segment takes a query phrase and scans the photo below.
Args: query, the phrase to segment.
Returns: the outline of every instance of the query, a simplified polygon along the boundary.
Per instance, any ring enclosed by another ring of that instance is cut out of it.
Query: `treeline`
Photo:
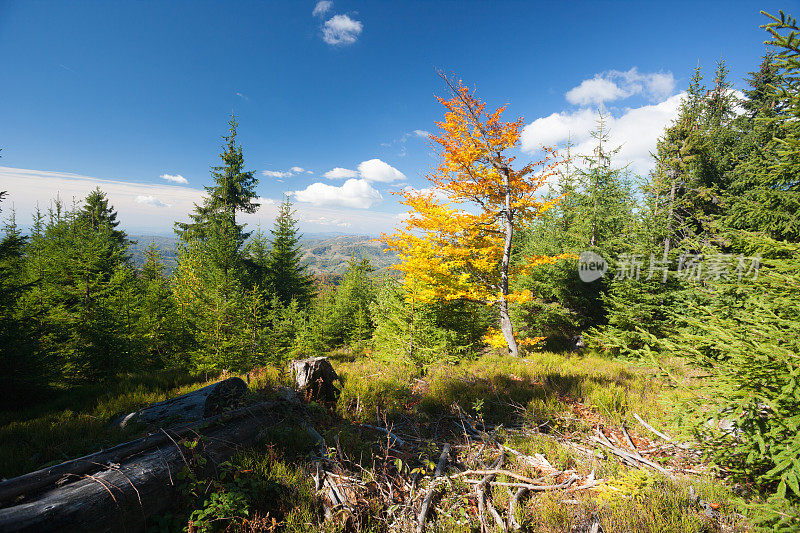
[[[7,221],[0,247],[0,295],[0,397],[6,407],[30,401],[44,388],[112,379],[120,373],[176,369],[188,372],[247,372],[255,367],[328,352],[341,347],[361,353],[373,350],[385,357],[404,356],[420,364],[477,353],[492,313],[476,303],[408,304],[401,284],[393,276],[375,272],[368,260],[353,258],[338,283],[309,275],[299,261],[299,238],[290,200],[282,202],[271,234],[248,232],[236,215],[257,210],[254,172],[246,171],[241,145],[237,142],[236,123],[232,118],[218,166],[212,168],[213,185],[206,188],[203,203],[197,206],[189,221],[175,224],[179,241],[176,267],[169,276],[155,244],[146,249],[144,265],[136,269],[128,252],[130,242],[105,194],[97,188],[81,202],[68,207],[56,199],[46,212],[36,211],[30,234],[24,236],[12,215]]]

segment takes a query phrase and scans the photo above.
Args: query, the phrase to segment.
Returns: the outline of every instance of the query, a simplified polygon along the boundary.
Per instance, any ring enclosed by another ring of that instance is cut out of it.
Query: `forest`
[[[765,25],[769,47],[737,93],[723,59],[711,68],[694,68],[677,118],[660,134],[650,175],[637,175],[618,162],[603,108],[598,109],[591,154],[575,154],[574,145],[542,149],[541,160],[523,166],[514,161],[523,122],[481,102],[477,91],[444,73],[443,118],[430,140],[440,150],[429,190],[404,190],[401,201],[410,211],[396,232],[379,238],[400,261],[380,270],[362,257],[351,257],[340,279],[311,274],[302,262],[296,208],[287,196],[270,232],[250,231],[240,216],[258,210],[257,176],[247,169],[236,116],[231,118],[202,203],[174,228],[179,241],[175,265],[169,272],[155,243],[147,249],[143,266],[133,264],[129,238],[110,198],[99,188],[72,205],[54,199],[23,232],[3,192],[5,224],[0,247],[0,475],[5,480],[140,436],[144,428],[108,429],[111,418],[235,375],[246,380],[252,401],[271,399],[292,382],[291,362],[325,355],[341,379],[335,398],[303,403],[303,414],[287,414],[208,477],[187,465],[171,512],[147,519],[148,531],[423,531],[466,531],[797,531],[800,527],[800,27],[783,12]],[[314,477],[326,462],[332,480],[355,479],[343,505],[323,503]],[[192,451],[198,442],[185,435],[175,445]],[[465,472],[445,475],[457,462]]]

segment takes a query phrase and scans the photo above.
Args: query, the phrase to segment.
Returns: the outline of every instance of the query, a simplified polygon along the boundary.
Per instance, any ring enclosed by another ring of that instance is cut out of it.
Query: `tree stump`
[[[326,357],[316,357],[303,360],[298,360],[291,363],[298,392],[303,397],[309,401],[324,402],[334,402],[338,399],[340,391],[333,383],[338,380],[341,384],[341,380]]]
[[[157,403],[136,411],[121,416],[112,421],[112,427],[124,428],[132,423],[142,423],[148,426],[155,426],[168,427],[173,425],[196,421],[216,415],[228,409],[239,407],[247,390],[247,385],[241,378],[232,377],[177,397]]]

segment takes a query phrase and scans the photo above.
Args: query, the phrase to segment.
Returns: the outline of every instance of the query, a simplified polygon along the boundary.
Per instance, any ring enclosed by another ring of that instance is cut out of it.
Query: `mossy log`
[[[232,377],[204,387],[183,395],[153,404],[145,408],[118,417],[111,423],[112,427],[124,428],[130,424],[139,423],[148,426],[168,427],[177,424],[197,421],[220,413],[231,408],[240,406],[247,389],[247,385],[241,378]]]

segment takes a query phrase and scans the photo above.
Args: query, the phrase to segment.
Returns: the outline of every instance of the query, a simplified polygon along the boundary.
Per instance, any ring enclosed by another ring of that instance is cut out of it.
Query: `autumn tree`
[[[528,257],[513,266],[511,262],[515,231],[533,221],[554,204],[555,200],[539,200],[535,194],[554,172],[558,162],[550,149],[543,149],[544,158],[515,170],[512,165],[515,158],[507,153],[519,146],[522,117],[513,122],[500,121],[506,105],[492,112],[460,81],[456,84],[442,75],[452,94],[450,99],[436,98],[447,109],[444,122],[437,123],[442,134],[430,138],[441,146],[441,164],[427,177],[432,186],[429,192],[411,190],[400,193],[404,198],[401,203],[409,207],[409,215],[400,231],[383,239],[402,261],[396,268],[406,274],[406,284],[422,283],[425,288],[417,293],[426,300],[471,300],[497,305],[502,335],[511,355],[518,356],[518,346],[509,312],[509,304],[528,300],[529,291],[510,291],[509,278],[535,265],[554,261],[558,256]]]

